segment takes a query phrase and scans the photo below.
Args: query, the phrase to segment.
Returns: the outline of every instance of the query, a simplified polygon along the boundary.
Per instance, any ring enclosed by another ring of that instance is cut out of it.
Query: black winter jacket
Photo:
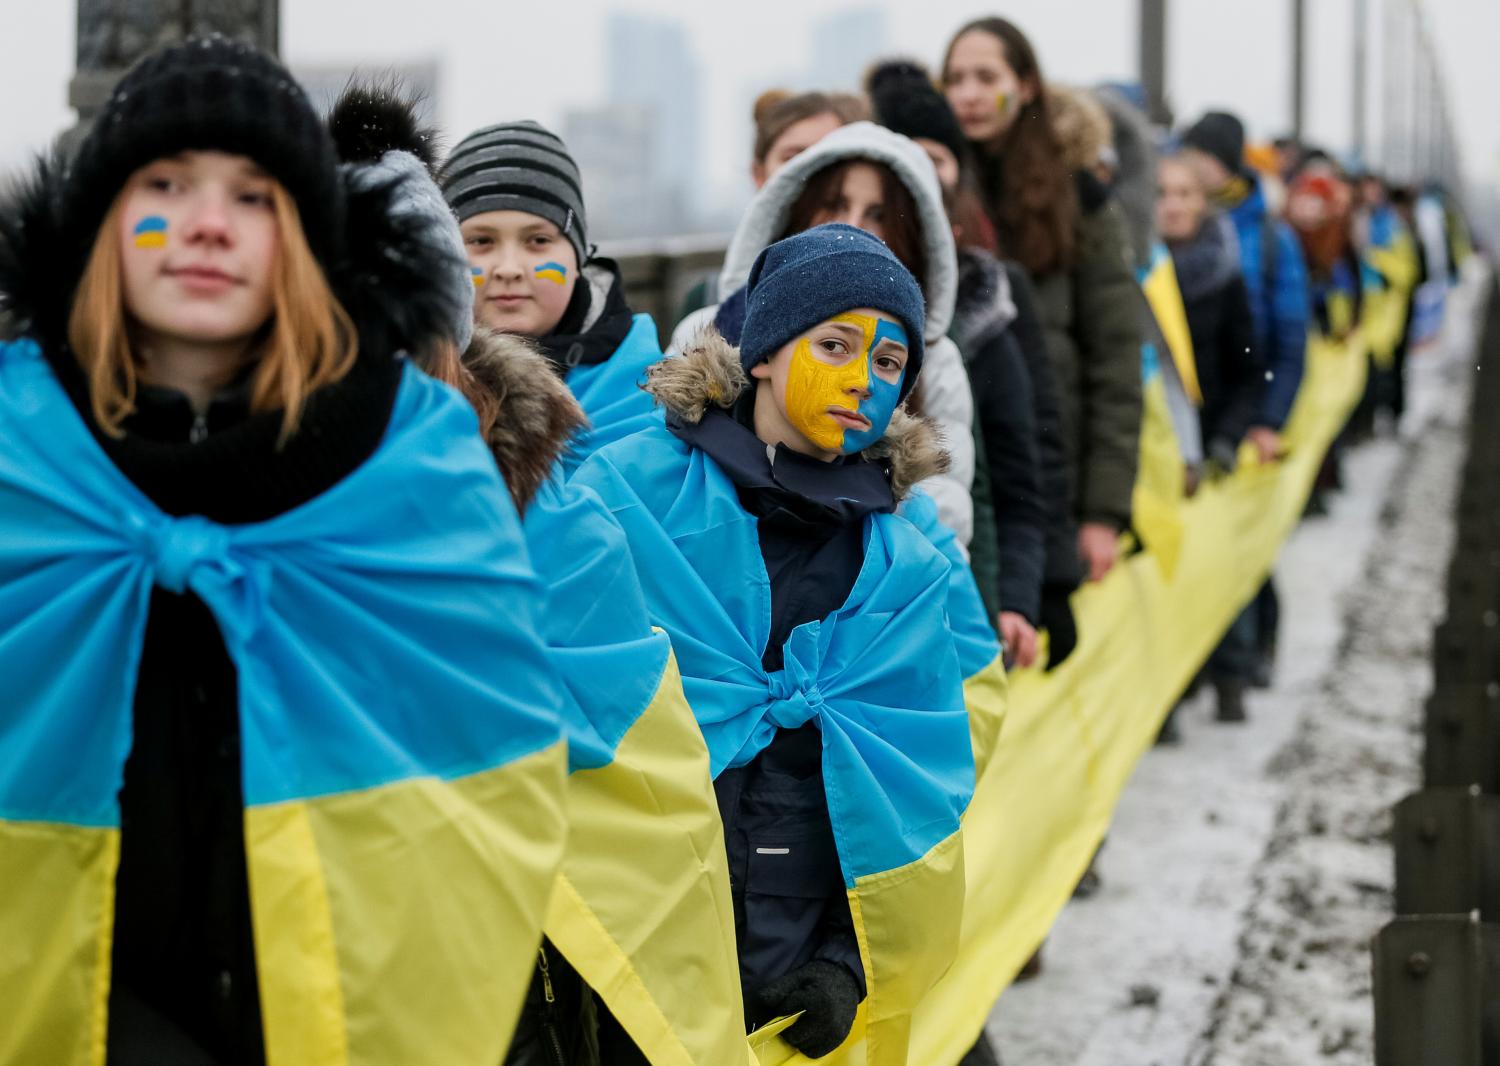
[[[1038,621],[1041,584],[1046,580],[1077,580],[1076,527],[1072,519],[1060,412],[1052,367],[1030,284],[1019,264],[1000,262],[981,250],[965,249],[959,252],[959,280],[953,334],[968,367],[988,470],[989,496],[997,528],[1001,560],[998,599],[1002,610],[1019,612],[1034,624]]]
[[[1034,624],[1037,619],[1045,551],[1046,513],[1041,491],[1033,390],[1026,364],[1007,325],[966,334],[959,343],[970,382],[980,442],[985,452],[984,466],[999,556],[997,595],[1000,610],[1020,613]],[[960,273],[961,292],[965,275]]]
[[[763,986],[816,958],[844,966],[864,996],[864,976],[831,826],[821,767],[821,732],[811,724],[779,731],[769,746],[747,765],[722,772],[714,784],[725,831],[748,1025],[769,1021],[755,995]],[[771,628],[762,663],[767,672],[783,668],[783,647],[795,626],[826,617],[846,602],[863,562],[863,520],[869,513],[894,510],[895,502],[883,468],[857,456],[827,464],[778,447],[772,457],[750,428],[754,393],[749,389],[731,413],[711,409],[696,426],[667,417],[672,432],[711,456],[736,486],[742,506],[757,517],[761,551],[772,588]]]
[[[1257,343],[1248,293],[1235,249],[1229,242],[1224,223],[1210,218],[1192,240],[1169,244],[1186,312],[1203,400],[1199,419],[1206,453],[1229,455],[1245,435],[1260,408],[1265,385],[1265,357]]]

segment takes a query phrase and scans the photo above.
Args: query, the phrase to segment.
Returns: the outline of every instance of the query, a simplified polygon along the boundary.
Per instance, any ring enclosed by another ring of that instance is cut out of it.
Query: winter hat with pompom
[[[353,83],[347,88],[329,113],[328,124],[352,189],[363,189],[387,183],[394,186],[390,211],[394,221],[406,220],[419,228],[420,238],[451,263],[451,268],[439,279],[450,307],[451,337],[461,352],[467,348],[473,336],[474,286],[458,222],[432,175],[437,146],[436,132],[417,120],[418,98],[402,94],[399,86]]]

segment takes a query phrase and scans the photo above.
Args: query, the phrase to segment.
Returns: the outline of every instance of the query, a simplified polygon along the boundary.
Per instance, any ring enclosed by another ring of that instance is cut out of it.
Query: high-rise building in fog
[[[607,238],[679,234],[693,227],[699,193],[694,161],[701,159],[700,102],[702,91],[701,70],[684,27],[676,20],[615,11],[609,14],[605,25],[606,105],[567,112],[563,134],[583,173],[592,230]]]
[[[884,8],[868,6],[845,9],[818,20],[813,27],[811,42],[812,47],[806,81],[809,87],[833,90],[856,91],[861,88],[864,74],[873,61],[883,57],[888,47],[888,25]]]

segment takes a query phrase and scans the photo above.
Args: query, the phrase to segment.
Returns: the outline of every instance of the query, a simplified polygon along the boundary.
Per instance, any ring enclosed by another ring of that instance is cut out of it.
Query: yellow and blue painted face
[[[135,246],[139,248],[161,248],[166,246],[168,222],[163,216],[151,215],[141,219],[133,229],[132,233]]]
[[[876,359],[891,357],[879,351],[886,340],[906,348],[909,343],[906,331],[898,322],[863,314],[845,312],[828,321],[853,326],[860,332],[861,341],[853,352],[814,351],[812,333],[799,339],[793,350],[785,388],[786,415],[793,426],[819,448],[849,455],[863,450],[881,439],[900,399],[906,369],[904,361],[894,374],[889,366],[877,366]],[[866,395],[856,400],[859,391]]]
[[[534,267],[534,275],[538,278],[550,281],[560,286],[566,284],[568,270],[563,264],[553,261],[548,261]]]

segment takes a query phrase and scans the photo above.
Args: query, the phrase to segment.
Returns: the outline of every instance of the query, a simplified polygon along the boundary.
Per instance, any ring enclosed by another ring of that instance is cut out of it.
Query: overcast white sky
[[[477,126],[506,118],[532,117],[554,124],[566,105],[595,103],[603,88],[603,14],[613,8],[674,16],[686,23],[703,67],[706,159],[682,161],[716,185],[738,181],[746,165],[740,94],[775,71],[804,67],[809,28],[816,17],[872,0],[766,0],[723,6],[698,0],[568,0],[522,4],[491,0],[282,0],[282,52],[292,63],[394,63],[435,58],[442,63],[441,116],[451,142]],[[1289,0],[1170,0],[1169,90],[1179,118],[1189,118],[1211,106],[1241,112],[1259,137],[1289,128]],[[936,63],[952,30],[973,15],[1002,13],[1018,22],[1031,35],[1051,79],[1081,82],[1136,76],[1136,0],[1015,0],[983,5],[957,0],[907,0],[886,4],[892,49]],[[66,0],[0,0],[0,169],[11,169],[72,119],[64,98],[73,60],[74,5]],[[1500,181],[1500,119],[1495,118],[1500,47],[1500,0],[1422,0],[1442,58],[1471,176]],[[1310,0],[1310,134],[1343,149],[1350,137],[1350,20],[1354,0]],[[1380,120],[1381,47],[1372,47],[1372,123]]]

